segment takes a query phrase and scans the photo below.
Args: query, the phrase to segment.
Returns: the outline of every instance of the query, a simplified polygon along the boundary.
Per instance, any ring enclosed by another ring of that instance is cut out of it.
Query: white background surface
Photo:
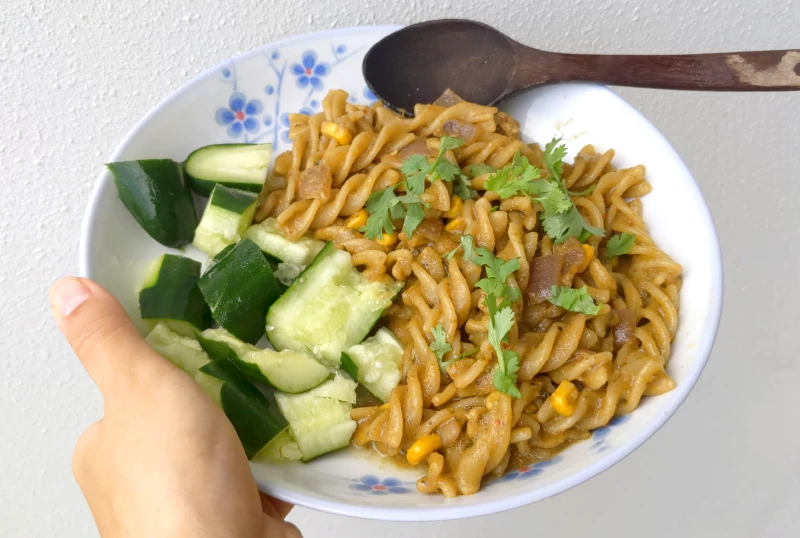
[[[256,0],[237,2],[145,0],[5,0],[0,3],[0,181],[4,206],[0,212],[0,341],[4,352],[0,357],[0,537],[96,537],[94,523],[70,472],[71,449],[79,433],[102,413],[100,396],[49,320],[46,291],[51,280],[76,271],[80,223],[90,190],[103,162],[130,127],[157,102],[193,75],[235,54],[286,35],[357,24],[409,23],[431,18],[468,17],[488,22],[527,44],[567,52],[651,53],[800,48],[800,4],[799,0],[730,2],[560,1],[480,1],[387,3],[367,0],[292,1]],[[793,205],[800,197],[800,94],[710,94],[640,90],[618,90],[663,131],[689,165],[707,199],[718,228],[725,262],[726,293],[722,324],[710,363],[687,402],[659,433],[622,463],[579,487],[535,505],[498,515],[452,523],[392,524],[354,520],[297,509],[289,516],[308,537],[479,537],[521,532],[559,537],[784,537],[800,535],[800,433],[796,389],[800,370],[797,341],[800,297],[796,277],[800,254],[800,218]]]

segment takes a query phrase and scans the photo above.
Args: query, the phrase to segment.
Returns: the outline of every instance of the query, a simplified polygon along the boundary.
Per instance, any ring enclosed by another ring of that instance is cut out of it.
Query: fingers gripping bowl
[[[498,479],[485,480],[477,493],[450,499],[418,492],[415,483],[426,470],[403,468],[368,451],[348,448],[305,463],[251,463],[254,475],[263,491],[298,504],[339,514],[390,520],[432,520],[460,518],[500,511],[546,498],[590,478],[623,458],[655,432],[684,400],[702,370],[713,343],[721,309],[722,283],[719,249],[711,219],[693,178],[673,149],[651,124],[611,91],[599,86],[574,84],[542,88],[519,96],[502,109],[520,122],[523,141],[544,144],[556,136],[563,136],[570,162],[586,144],[594,144],[599,155],[614,147],[613,165],[620,170],[643,164],[653,192],[642,198],[642,218],[655,244],[683,268],[679,297],[680,315],[665,372],[675,381],[675,389],[655,397],[644,397],[634,412],[614,418],[585,441],[572,444],[552,458],[537,463],[521,464]],[[369,46],[393,29],[384,27],[351,29],[303,36],[268,45],[211,70],[188,83],[149,113],[124,140],[109,162],[149,158],[170,158],[180,162],[198,147],[223,143],[273,143],[276,156],[291,148],[289,113],[314,114],[323,111],[323,99],[330,89],[344,88],[351,104],[369,105],[373,100],[360,75],[360,61]],[[152,259],[171,251],[153,240],[132,217],[118,197],[109,172],[101,174],[86,214],[81,245],[81,273],[98,281],[117,296],[145,333],[139,312],[139,290]],[[190,246],[184,254],[203,262],[207,256]]]

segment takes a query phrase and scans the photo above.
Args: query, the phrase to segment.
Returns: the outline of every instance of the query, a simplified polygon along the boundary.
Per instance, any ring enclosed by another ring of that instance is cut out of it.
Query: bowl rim
[[[684,382],[675,388],[676,396],[657,418],[638,430],[632,438],[589,466],[547,486],[532,489],[525,494],[502,497],[468,506],[455,505],[451,506],[401,508],[357,505],[328,499],[321,495],[312,495],[296,492],[281,486],[274,486],[257,479],[259,489],[279,499],[300,506],[338,515],[388,521],[439,521],[470,518],[502,512],[531,504],[559,494],[606,471],[624,459],[651,437],[667,422],[688,397],[707,364],[719,328],[722,311],[724,286],[721,248],[711,213],[696,181],[688,167],[669,141],[642,113],[620,96],[603,85],[586,83],[586,85],[602,88],[625,106],[631,114],[651,127],[668,148],[669,156],[689,179],[688,186],[701,209],[700,218],[709,234],[712,248],[709,264],[712,303],[709,307],[709,329],[697,344],[694,361]],[[89,241],[107,172],[102,170],[95,181],[82,221],[79,250],[79,276],[92,279],[93,275],[91,263],[93,248]],[[109,157],[109,162],[116,161],[142,127],[180,96],[186,88],[213,76],[220,67],[221,63],[202,72],[180,85],[135,123]],[[344,35],[362,30],[390,32],[399,29],[403,25],[364,25],[295,35],[263,44],[244,53],[234,56],[232,60],[243,60],[268,48],[289,45],[316,37]]]

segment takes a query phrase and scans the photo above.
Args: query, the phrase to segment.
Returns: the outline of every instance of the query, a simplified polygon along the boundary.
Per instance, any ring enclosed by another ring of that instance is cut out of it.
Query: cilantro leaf
[[[460,244],[455,248],[443,256],[448,260],[452,259],[452,258],[459,249],[463,247],[464,251],[464,255],[463,256],[464,260],[471,260],[473,256],[473,237],[468,234],[462,236],[460,240]]]
[[[623,233],[621,234],[615,235],[609,238],[607,245],[606,255],[609,259],[613,257],[628,253],[632,248],[637,240],[635,234]]]
[[[601,306],[596,304],[588,292],[586,286],[576,289],[554,285],[551,289],[551,296],[547,298],[548,301],[569,311],[581,313],[588,315],[596,315],[599,313]]]
[[[470,176],[475,177],[485,174],[495,173],[498,171],[496,168],[485,163],[479,163],[468,166],[465,170]]]
[[[412,179],[413,177],[412,183],[418,181],[420,175],[424,185],[424,179],[429,170],[429,168],[426,155],[414,154],[405,159],[401,165],[400,169],[407,178]]]
[[[407,205],[407,213],[404,221],[402,230],[406,237],[411,238],[415,230],[424,219],[424,211],[422,203],[418,202],[412,202]]]
[[[438,155],[430,166],[431,180],[432,183],[438,180],[449,181],[453,181],[457,176],[461,174],[461,168],[444,158],[444,154],[448,151],[464,145],[464,141],[454,137],[445,136],[440,139],[440,147]]]
[[[373,193],[369,197],[366,204],[366,210],[370,215],[364,227],[360,228],[367,238],[372,239],[380,238],[385,233],[390,234],[394,232],[394,225],[392,218],[395,213],[393,208],[399,203],[394,192],[394,187],[390,187],[385,190]]]
[[[585,232],[600,237],[604,237],[605,233],[602,229],[589,225],[580,214],[577,208],[573,205],[568,211],[556,214],[545,214],[541,221],[546,234],[552,238],[555,244],[561,244],[571,237],[582,239],[584,242],[588,237]]]
[[[444,355],[452,350],[451,344],[447,342],[446,334],[440,322],[432,330],[432,335],[434,339],[434,342],[430,344],[430,348],[435,354],[442,373],[446,373],[446,370],[449,365],[475,353],[479,350],[477,347],[465,352],[458,356],[447,361],[443,360]]]
[[[519,369],[518,359],[518,355],[514,352],[506,350],[504,353],[503,361],[506,365],[506,371],[504,372],[499,368],[495,370],[493,378],[493,383],[498,390],[507,394],[515,398],[521,398],[521,394],[515,384],[517,379],[516,373]]]
[[[468,178],[463,175],[458,175],[453,182],[453,193],[463,200],[471,199],[477,196],[477,191],[471,188],[471,184]]]
[[[553,138],[545,147],[543,158],[544,163],[551,177],[554,181],[561,182],[563,171],[563,160],[567,153],[565,144],[558,145],[562,138]]]
[[[441,363],[444,355],[452,350],[452,346],[447,341],[446,333],[441,323],[439,323],[433,328],[431,333],[434,339],[433,343],[430,344],[430,348],[436,356],[438,361]]]
[[[533,198],[541,204],[545,212],[545,215],[562,213],[569,210],[573,207],[573,203],[556,182],[541,180],[541,184],[539,192],[540,196]]]
[[[548,181],[537,181],[540,177],[541,173],[538,168],[530,164],[527,158],[523,156],[517,151],[512,159],[511,163],[488,178],[485,184],[485,189],[495,192],[503,199],[520,194],[531,196],[539,193],[548,187]]]

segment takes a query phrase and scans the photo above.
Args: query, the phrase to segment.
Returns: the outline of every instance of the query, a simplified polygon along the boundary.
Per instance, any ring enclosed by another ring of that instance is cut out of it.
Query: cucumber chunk
[[[210,198],[199,225],[196,230],[193,245],[213,258],[227,246],[238,242],[252,222],[257,207],[257,195],[253,193],[217,185],[212,192]]]
[[[268,255],[280,260],[275,276],[284,284],[290,285],[299,274],[310,264],[326,244],[310,237],[304,236],[295,241],[289,240],[277,226],[274,218],[269,218],[260,223],[255,224],[245,231],[244,237],[252,240]]]
[[[214,359],[230,359],[250,381],[267,384],[285,393],[299,393],[313,389],[330,377],[330,372],[310,355],[287,350],[279,352],[269,349],[261,349],[238,339],[223,329],[208,329],[198,335],[198,340],[205,351]]]
[[[391,331],[385,328],[380,328],[374,336],[368,338],[363,342],[348,349],[342,356],[342,365],[343,369],[376,397],[384,402],[388,401],[392,390],[400,383],[403,351],[402,345]],[[355,377],[349,370],[354,370]],[[345,363],[349,363],[346,369]]]
[[[214,360],[203,366],[195,377],[196,381],[205,389],[209,391],[222,408],[234,427],[249,459],[253,458],[276,437],[287,428],[288,424],[275,405],[270,402],[256,387],[251,384],[231,362],[226,360]]]
[[[402,283],[369,282],[352,266],[350,254],[335,248],[331,241],[320,252],[309,267],[294,282],[286,292],[272,305],[266,318],[267,337],[277,350],[289,349],[300,352],[307,350],[329,367],[339,368],[342,352],[363,340],[402,287]]]
[[[269,308],[278,297],[280,293],[279,285],[263,253],[252,241],[245,239],[223,253],[215,262],[200,278],[198,284],[205,300],[209,304],[213,318],[224,328],[237,338],[254,345],[264,334],[263,320]]]
[[[197,217],[191,193],[185,182],[182,166],[171,159],[157,159],[119,162],[106,164],[113,177],[120,199],[141,226],[153,239],[168,247],[179,248],[192,242],[197,224]]]
[[[290,431],[302,455],[303,461],[308,461],[321,455],[347,446],[357,425],[349,416],[356,397],[356,383],[338,374],[335,378],[306,393],[292,395],[279,393],[275,395],[277,404],[290,426]]]
[[[148,269],[143,286],[139,293],[139,304],[141,316],[147,327],[152,330],[158,323],[162,323],[174,331],[185,336],[190,336],[211,326],[212,320],[210,311],[197,284],[200,276],[201,264],[194,260],[178,255],[166,254],[153,261]]]
[[[251,461],[264,461],[269,462],[281,460],[302,460],[302,454],[297,444],[294,440],[289,429],[282,432],[254,457]]]
[[[272,144],[219,144],[202,147],[196,150],[189,155],[184,164],[185,171],[192,189],[200,195],[208,196],[217,184],[256,193],[260,192],[266,179],[272,152]]]
[[[179,335],[169,330],[166,326],[158,324],[145,339],[150,346],[168,360],[194,378],[201,387],[223,410],[233,425],[249,459],[253,458],[274,439],[287,429],[288,423],[278,410],[277,406],[248,381],[229,360],[212,360],[196,340]]]
[[[163,324],[157,324],[145,339],[153,349],[165,358],[193,377],[197,374],[201,367],[209,363],[211,359],[195,339],[181,335],[172,331]]]

